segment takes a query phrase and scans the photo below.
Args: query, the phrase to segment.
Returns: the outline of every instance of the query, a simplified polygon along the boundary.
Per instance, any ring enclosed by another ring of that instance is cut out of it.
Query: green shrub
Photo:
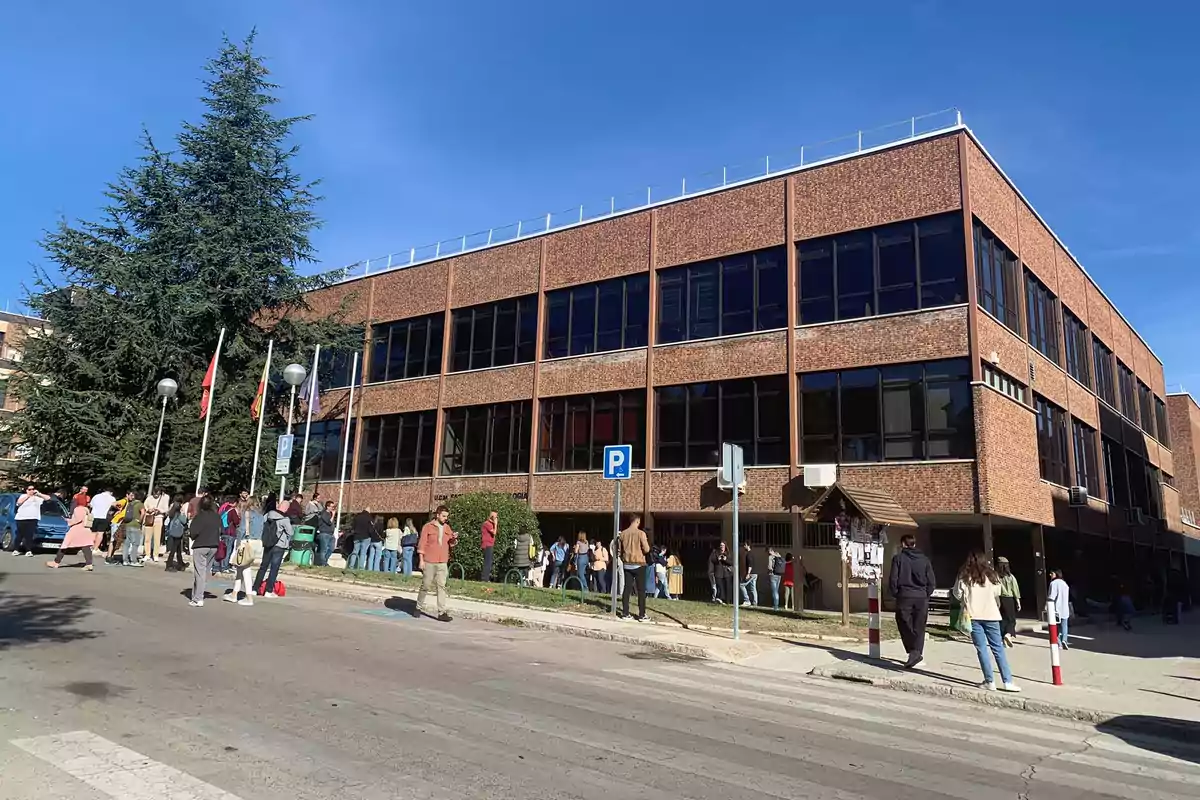
[[[508,494],[489,492],[476,492],[458,496],[446,503],[450,510],[449,526],[458,534],[458,542],[451,552],[451,562],[461,564],[468,579],[479,579],[482,570],[481,527],[491,510],[498,512],[498,530],[493,552],[492,580],[502,581],[514,562],[515,554],[514,543],[518,533],[527,532],[537,541],[541,541],[537,518],[526,502],[514,498]]]

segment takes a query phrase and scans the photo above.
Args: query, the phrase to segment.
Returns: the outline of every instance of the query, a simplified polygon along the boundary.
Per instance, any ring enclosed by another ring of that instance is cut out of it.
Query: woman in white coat
[[[1068,640],[1069,620],[1071,615],[1070,592],[1068,584],[1065,582],[1062,570],[1051,570],[1049,574],[1051,581],[1048,592],[1048,600],[1053,604],[1058,621],[1059,641],[1061,649],[1065,650],[1069,649]]]

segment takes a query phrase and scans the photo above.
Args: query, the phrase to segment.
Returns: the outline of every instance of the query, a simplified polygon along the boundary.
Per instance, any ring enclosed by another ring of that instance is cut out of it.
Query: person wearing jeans
[[[348,567],[350,569],[366,569],[369,561],[369,552],[371,544],[370,539],[355,539]]]
[[[490,581],[493,561],[493,554],[498,522],[498,513],[494,510],[489,513],[488,517],[481,526],[481,545],[483,560],[480,580],[485,583]]]
[[[396,572],[398,561],[398,550],[402,532],[397,519],[393,517],[388,520],[387,526],[384,531],[384,539],[380,561],[380,571],[386,574],[391,574]]]
[[[401,555],[402,573],[406,576],[411,576],[413,571],[413,559],[419,540],[419,536],[411,518],[407,518],[405,524],[401,538]]]
[[[774,611],[780,611],[780,586],[784,570],[784,562],[783,557],[773,548],[768,549],[768,574],[772,598],[772,606]]]
[[[265,597],[275,597],[274,589],[280,567],[284,556],[289,547],[293,532],[291,523],[285,512],[290,504],[287,500],[279,502],[277,509],[271,511],[266,515],[262,537],[263,553],[262,560],[254,581],[254,587],[261,588]]]
[[[1070,589],[1064,578],[1063,570],[1051,570],[1049,574],[1051,579],[1048,591],[1048,600],[1053,603],[1058,621],[1059,643],[1062,650],[1069,650],[1068,636],[1069,632],[1069,621],[1071,608],[1070,601]]]
[[[327,566],[334,547],[335,529],[333,518],[335,505],[333,501],[327,501],[317,517],[318,532],[317,537],[317,550],[315,558],[316,566]]]
[[[373,572],[379,571],[380,567],[382,552],[382,541],[371,541],[368,548],[368,561],[366,569]]]
[[[219,540],[220,530],[220,519],[211,495],[205,494],[199,498],[196,512],[189,525],[189,534],[192,540],[191,552],[194,580],[190,603],[191,607],[202,607],[204,603],[206,586]],[[135,538],[140,542],[141,536]]]
[[[752,549],[747,543],[743,548],[743,557],[741,589],[741,594],[744,605],[758,606],[757,575],[755,571]]]
[[[646,622],[646,562],[650,549],[645,533],[640,527],[640,516],[634,514],[630,519],[629,525],[620,533],[620,555],[625,573],[622,595],[622,619],[628,619],[631,590],[636,585],[638,597],[638,622]]]
[[[982,552],[975,551],[970,555],[960,572],[953,591],[971,620],[971,637],[976,649],[983,677],[981,688],[992,691],[997,689],[992,662],[993,657],[999,670],[1004,691],[1019,692],[1020,688],[1013,683],[1011,670],[1008,664],[1002,635],[1000,603],[1001,579]]]
[[[369,510],[365,508],[355,515],[352,525],[352,535],[354,543],[354,548],[348,565],[348,569],[367,569],[369,564],[369,557],[370,545],[374,535],[374,523]]]

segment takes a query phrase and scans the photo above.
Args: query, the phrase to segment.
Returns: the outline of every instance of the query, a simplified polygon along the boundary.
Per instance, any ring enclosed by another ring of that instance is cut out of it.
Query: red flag
[[[257,421],[262,412],[265,395],[266,385],[268,377],[269,361],[264,364],[264,369],[253,401],[251,407],[251,416],[253,420]]]
[[[208,412],[211,402],[211,395],[217,361],[217,353],[215,352],[202,383],[202,396],[200,408],[200,419],[204,419]]]

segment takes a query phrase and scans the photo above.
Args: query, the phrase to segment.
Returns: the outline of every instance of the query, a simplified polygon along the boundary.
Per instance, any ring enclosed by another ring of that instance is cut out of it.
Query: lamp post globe
[[[285,367],[283,373],[284,381],[293,387],[296,387],[303,383],[307,375],[306,368],[299,364],[293,363]]]
[[[176,381],[170,378],[164,378],[157,383],[157,395],[165,399],[170,399],[177,393],[178,385]]]

